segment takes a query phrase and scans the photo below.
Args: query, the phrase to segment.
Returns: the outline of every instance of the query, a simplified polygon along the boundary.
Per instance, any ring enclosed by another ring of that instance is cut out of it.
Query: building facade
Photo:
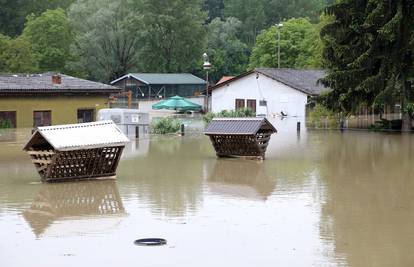
[[[318,70],[269,69],[256,69],[225,81],[211,88],[211,110],[214,112],[219,112],[223,110],[236,110],[242,108],[249,108],[256,112],[257,115],[268,116],[274,116],[281,115],[285,117],[297,117],[304,118],[306,113],[306,107],[309,97],[318,95],[327,89],[318,84],[318,80],[324,77],[324,71]]]
[[[78,123],[96,121],[97,110],[108,107],[108,100],[110,95],[120,91],[118,88],[104,84],[59,74],[47,73],[43,74],[19,75],[0,75],[0,128],[28,128],[61,124]]]
[[[132,90],[132,97],[136,100],[148,99],[146,100],[165,98],[171,97],[177,95],[184,97],[198,96],[205,89],[206,83],[205,81],[191,74],[185,73],[130,73],[119,78],[111,82],[112,85],[127,91]]]

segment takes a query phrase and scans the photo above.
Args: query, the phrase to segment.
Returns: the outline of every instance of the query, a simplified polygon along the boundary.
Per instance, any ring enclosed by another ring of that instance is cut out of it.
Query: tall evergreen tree
[[[325,43],[323,56],[329,70],[328,74],[322,82],[334,90],[327,96],[327,102],[330,107],[340,111],[351,112],[361,105],[378,106],[389,104],[400,103],[403,111],[403,130],[411,129],[411,121],[413,113],[411,102],[414,96],[412,82],[414,78],[413,65],[414,55],[414,0],[341,0],[327,8],[326,12],[335,18],[322,29],[321,35]]]

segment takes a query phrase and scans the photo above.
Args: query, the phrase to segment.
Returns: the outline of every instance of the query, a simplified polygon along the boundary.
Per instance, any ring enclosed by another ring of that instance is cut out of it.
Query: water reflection
[[[263,161],[257,161],[238,159],[217,159],[215,163],[210,175],[208,177],[208,186],[213,193],[231,197],[239,197],[265,201],[273,192],[276,186],[276,178],[269,176],[266,170],[266,166]]]
[[[150,208],[153,214],[163,217],[182,217],[190,213],[196,212],[202,201],[202,159],[205,154],[200,138],[160,137],[149,141],[149,147],[147,157],[129,157],[120,163],[120,167],[118,172],[118,176],[126,186],[124,196],[127,198],[136,198],[143,203],[151,203]]]
[[[74,232],[78,233],[103,232],[117,225],[120,221],[119,216],[125,215],[125,210],[115,181],[107,180],[103,181],[91,181],[67,183],[45,184],[41,186],[41,188],[32,202],[31,207],[23,212],[23,216],[30,226],[37,237],[41,236],[48,232],[46,235],[57,235],[59,236]]]
[[[325,152],[324,163],[321,167],[321,175],[326,185],[326,202],[323,206],[321,226],[323,236],[334,239],[336,256],[346,258],[349,266],[414,266],[414,255],[412,251],[414,244],[414,201],[414,167],[412,162],[414,151],[414,140],[411,136],[391,135],[386,136],[373,134],[369,135],[356,133],[352,134],[348,133],[346,136],[336,135],[325,136]]]

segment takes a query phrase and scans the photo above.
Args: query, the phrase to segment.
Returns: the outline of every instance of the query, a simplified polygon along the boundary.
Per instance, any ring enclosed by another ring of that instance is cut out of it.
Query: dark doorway
[[[254,99],[248,99],[247,102],[247,108],[249,108],[254,112],[256,113],[256,100]]]
[[[235,99],[235,110],[237,110],[245,108],[245,100],[243,99]]]
[[[51,111],[49,110],[47,111],[34,111],[33,114],[33,127],[50,126],[51,126]]]
[[[80,123],[93,122],[94,120],[94,109],[78,109],[77,114],[77,122]]]
[[[0,128],[16,128],[16,111],[0,111]]]

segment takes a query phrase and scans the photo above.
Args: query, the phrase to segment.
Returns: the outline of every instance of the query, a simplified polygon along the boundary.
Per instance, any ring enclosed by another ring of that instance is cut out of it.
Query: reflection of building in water
[[[263,162],[239,159],[220,159],[216,161],[211,173],[208,177],[208,185],[211,191],[220,195],[236,197],[240,197],[252,199],[265,200],[272,194],[276,186],[276,177],[270,177],[266,172],[266,166]]]
[[[347,262],[347,266],[414,266],[414,255],[412,251],[414,247],[414,178],[414,167],[413,163],[414,140],[413,136],[389,135],[358,133],[348,133],[344,135],[331,135],[324,139],[326,152],[321,171],[322,179],[326,186],[326,200],[322,208],[321,233],[333,239],[337,257],[343,257]]]
[[[174,218],[183,217],[196,211],[202,200],[202,158],[205,154],[199,138],[183,138],[175,136],[176,137],[160,137],[150,140],[148,156],[139,158],[129,158],[123,161],[118,175],[122,178],[122,184],[129,184],[123,188],[123,193],[133,198],[138,198],[141,203],[150,203],[149,207],[154,214],[161,217],[165,217]]]
[[[139,139],[130,139],[130,142],[126,144],[122,155],[122,159],[127,159],[137,157],[142,157],[147,155],[148,154],[150,139],[149,135],[145,135],[147,136],[144,136]]]
[[[51,235],[63,235],[73,233],[90,233],[106,231],[119,224],[120,218],[125,212],[119,192],[115,181],[106,180],[104,181],[89,181],[73,183],[66,183],[44,184],[33,201],[31,207],[23,212],[23,216],[32,228],[36,236]]]

